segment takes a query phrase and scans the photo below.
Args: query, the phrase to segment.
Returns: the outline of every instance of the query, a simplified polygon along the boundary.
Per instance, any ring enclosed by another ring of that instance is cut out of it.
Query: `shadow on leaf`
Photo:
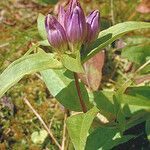
[[[63,103],[63,107],[64,105],[65,107],[75,111],[82,111],[81,108],[79,101],[78,95],[76,89],[75,83],[73,80],[68,86],[60,91],[55,97],[62,105]],[[83,98],[84,102],[85,101],[87,108],[91,108],[90,105],[89,101],[89,97],[87,91],[85,87],[82,83],[80,83],[80,87]]]

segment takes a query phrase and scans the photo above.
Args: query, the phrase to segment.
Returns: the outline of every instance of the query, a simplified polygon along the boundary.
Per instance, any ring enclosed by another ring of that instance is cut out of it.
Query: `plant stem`
[[[112,24],[114,25],[115,24],[114,13],[114,2],[115,1],[111,0],[111,14]]]
[[[61,150],[65,150],[65,145],[67,137],[66,135],[67,133],[66,121],[67,119],[67,110],[65,110],[64,115],[64,120],[63,133],[62,142],[61,146]]]
[[[78,77],[77,73],[74,72],[74,75],[75,83],[78,95],[81,107],[83,112],[86,113],[87,111],[86,105],[85,104],[83,100],[80,88]]]

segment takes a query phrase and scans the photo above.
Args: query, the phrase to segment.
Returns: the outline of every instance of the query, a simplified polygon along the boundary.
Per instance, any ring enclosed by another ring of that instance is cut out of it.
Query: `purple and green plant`
[[[123,135],[124,131],[141,122],[147,120],[147,112],[139,113],[138,115],[138,111],[147,110],[150,108],[149,96],[150,88],[149,86],[135,87],[133,80],[136,74],[149,64],[149,59],[143,59],[148,61],[132,75],[133,76],[128,80],[118,89],[112,91],[98,90],[102,73],[102,69],[104,62],[104,53],[102,50],[125,34],[131,31],[141,29],[150,28],[150,23],[131,21],[117,24],[107,29],[100,32],[100,14],[98,10],[94,10],[86,17],[78,0],[70,0],[68,7],[66,9],[60,6],[58,16],[58,18],[50,14],[46,15],[39,14],[38,21],[38,29],[39,33],[43,39],[36,44],[22,57],[10,64],[0,75],[0,98],[14,85],[22,78],[26,75],[31,73],[40,72],[42,78],[53,97],[55,97],[64,107],[70,111],[82,112],[67,118],[67,127],[69,135],[74,146],[75,150],[87,150],[110,149],[119,144],[127,141],[134,137],[133,135]],[[99,113],[104,116],[107,121],[107,124],[102,123],[97,115]],[[51,47],[52,51],[47,54],[44,50],[45,47]],[[147,134],[149,131],[149,121],[147,121]],[[36,50],[36,53],[30,53]],[[108,133],[104,135],[103,131]],[[93,119],[94,121],[94,125],[92,125]]]

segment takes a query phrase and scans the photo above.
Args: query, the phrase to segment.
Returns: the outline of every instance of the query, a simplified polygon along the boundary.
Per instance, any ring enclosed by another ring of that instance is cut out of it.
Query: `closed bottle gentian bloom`
[[[66,12],[68,14],[70,14],[76,6],[80,6],[80,3],[76,0],[70,0],[69,5]]]
[[[89,15],[89,17],[88,15],[86,19],[87,25],[87,31],[88,29],[87,35],[85,41],[85,43],[90,43],[97,39],[100,29],[100,14],[98,10],[94,10],[96,11],[92,11]]]
[[[82,44],[85,38],[86,34],[86,30],[87,28],[84,14],[82,8],[80,6],[76,6],[73,10],[69,16],[67,20],[66,29],[67,36],[68,38],[69,44],[71,44],[71,48],[76,49],[78,49]]]
[[[63,7],[60,6],[59,8],[58,19],[59,22],[63,27],[65,30],[65,23],[66,17],[66,13]]]
[[[88,43],[90,43],[94,41],[97,37],[100,29],[99,28],[99,11],[97,10],[93,11],[86,19],[83,10],[80,5],[80,3],[76,0],[70,0],[69,6],[68,7],[65,12],[64,7],[61,7],[59,8],[58,19],[48,14],[45,20],[45,24],[48,40],[52,47],[57,50],[64,53],[65,52],[69,50],[72,53],[77,50],[80,50],[81,45],[84,44],[88,45]]]
[[[67,40],[66,34],[64,29],[62,25],[57,21],[55,17],[54,17],[49,14],[49,16],[48,14],[45,20],[45,25],[47,33],[47,37],[49,42],[53,48],[54,48],[58,51],[61,52],[67,50],[68,45]]]

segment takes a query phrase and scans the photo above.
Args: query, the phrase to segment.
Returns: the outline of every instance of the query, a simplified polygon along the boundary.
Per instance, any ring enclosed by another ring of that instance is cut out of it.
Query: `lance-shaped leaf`
[[[62,59],[61,60],[63,64],[67,69],[73,71],[71,72],[83,73],[84,72],[81,62],[80,56],[80,52],[78,51],[73,55],[75,56],[72,56],[65,54],[62,55]]]
[[[45,16],[44,15],[40,13],[38,16],[37,21],[37,25],[38,31],[41,37],[45,40],[47,39],[47,35],[45,27]]]
[[[98,38],[92,45],[89,49],[91,49],[87,52],[89,52],[86,57],[85,55],[82,60],[84,61],[82,62],[85,62],[92,57],[101,50],[110,44],[114,41],[119,38],[125,34],[134,30],[150,28],[150,23],[144,22],[140,22],[130,21],[128,22],[120,23],[113,26],[105,30],[101,31]]]
[[[95,107],[94,107],[86,113],[84,113],[72,116],[67,119],[67,127],[69,134],[69,135],[74,146],[75,150],[85,150],[86,141],[88,134],[88,132],[93,121],[93,120],[98,112],[99,110]]]
[[[135,137],[131,135],[128,135],[121,137],[118,130],[116,128],[104,127],[100,127],[96,129],[88,136],[85,150],[109,150],[113,148],[113,147],[128,141],[129,140]]]
[[[50,90],[51,94],[55,97],[58,93],[59,95],[59,92],[68,86],[73,80],[72,78],[74,77],[70,74],[69,73],[69,77],[65,76],[66,69],[55,70],[53,69],[47,69],[49,70],[45,70],[40,72],[45,83],[47,87]]]
[[[0,76],[0,97],[10,88],[15,84],[25,75],[33,73],[47,69],[52,68],[61,68],[63,67],[62,63],[57,60],[54,56],[53,54],[48,54],[44,52],[40,52],[38,53],[29,55],[25,56],[24,56],[10,64],[2,73]]]

